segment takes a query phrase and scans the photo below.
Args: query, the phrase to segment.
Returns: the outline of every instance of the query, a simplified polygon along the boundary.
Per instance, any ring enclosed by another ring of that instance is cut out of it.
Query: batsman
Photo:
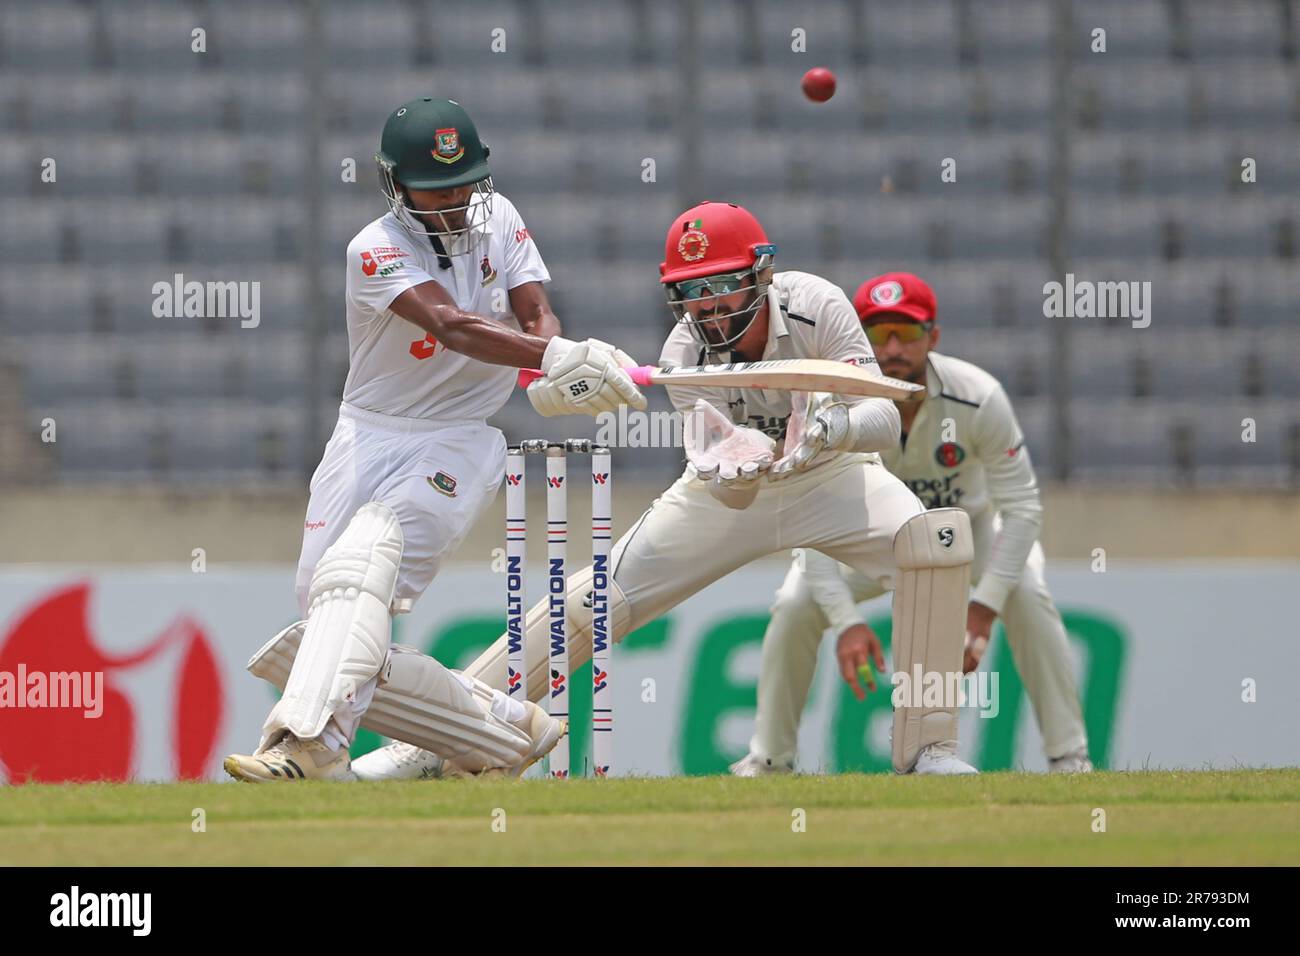
[[[411,751],[456,759],[465,771],[519,773],[553,748],[568,728],[563,721],[411,649],[391,644],[392,617],[410,610],[496,494],[504,475],[505,437],[485,421],[509,399],[520,367],[539,365],[546,375],[529,385],[528,396],[541,415],[593,413],[646,403],[625,371],[632,358],[603,342],[564,339],[543,287],[550,275],[516,207],[494,189],[486,147],[466,111],[455,101],[424,96],[399,106],[386,121],[376,161],[389,212],[361,229],[347,249],[346,298],[349,364],[337,425],[311,482],[296,585],[302,619],[274,637],[254,655],[248,669],[284,691],[264,723],[261,741],[251,754],[230,754],[223,763],[228,774],[247,783],[367,776],[351,764],[348,747],[361,724],[412,745]]]
[[[888,399],[753,389],[669,386],[669,396],[686,420],[687,468],[615,544],[610,555],[610,631],[616,640],[665,613],[714,581],[765,555],[800,547],[817,549],[894,588],[894,669],[906,673],[960,675],[972,546],[969,520],[959,508],[926,510],[911,490],[883,467],[878,452],[898,445],[900,429],[899,409]],[[837,286],[810,273],[774,271],[775,247],[754,215],[734,204],[708,201],[681,213],[669,228],[659,276],[675,321],[658,364],[678,367],[778,359],[826,359],[853,363],[881,375],[852,304]],[[957,755],[956,700],[928,701],[896,708],[892,734],[893,767],[900,773],[974,773]],[[576,667],[591,658],[590,567],[568,579],[567,604],[570,665]],[[524,623],[529,665],[527,696],[538,701],[548,690],[548,600],[528,610]],[[465,671],[488,686],[505,686],[508,643],[503,635]],[[401,768],[418,763],[393,760],[393,777],[414,776]],[[862,649],[883,665],[879,641]]]

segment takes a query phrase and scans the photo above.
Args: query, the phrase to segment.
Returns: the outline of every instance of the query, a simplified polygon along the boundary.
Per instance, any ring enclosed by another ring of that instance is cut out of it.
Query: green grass
[[[468,780],[348,785],[125,784],[33,785],[0,789],[0,865],[467,864],[986,864],[1184,865],[1300,863],[1300,770],[1100,773],[1077,777],[1001,773],[962,778],[900,778],[888,775],[800,776],[742,780],[726,777],[551,781]],[[1106,810],[1106,833],[1094,832],[1094,808]],[[206,832],[192,832],[193,810],[205,812]],[[805,813],[805,832],[793,832],[796,809]],[[505,832],[494,832],[494,812],[504,811]]]

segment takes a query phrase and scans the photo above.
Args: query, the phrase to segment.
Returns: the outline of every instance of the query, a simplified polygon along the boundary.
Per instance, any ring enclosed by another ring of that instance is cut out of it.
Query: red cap
[[[854,295],[853,303],[860,320],[864,321],[881,314],[896,313],[920,322],[934,321],[938,312],[935,296],[928,284],[914,274],[894,271],[868,280],[862,284]]]
[[[668,284],[694,278],[738,271],[752,267],[760,254],[774,254],[775,248],[769,242],[762,226],[752,214],[738,205],[720,202],[704,202],[687,210],[675,219],[667,234],[664,261],[660,264],[661,283]]]

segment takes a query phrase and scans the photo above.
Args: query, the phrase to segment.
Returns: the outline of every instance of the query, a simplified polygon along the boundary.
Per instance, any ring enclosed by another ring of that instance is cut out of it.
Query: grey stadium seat
[[[59,240],[67,210],[62,204],[52,201],[8,199],[0,203],[0,217],[8,226],[0,232],[0,258],[5,264],[26,263],[43,264],[59,260]]]
[[[48,0],[39,4],[26,5],[6,4],[0,8],[0,62],[27,73],[44,70],[62,72],[81,65],[88,66],[94,62],[94,15],[89,5],[61,0]]]
[[[84,333],[90,331],[92,316],[92,284],[90,276],[82,270],[48,264],[36,264],[30,267],[9,267],[0,272],[0,314],[4,317],[3,333],[16,336],[62,333]]]

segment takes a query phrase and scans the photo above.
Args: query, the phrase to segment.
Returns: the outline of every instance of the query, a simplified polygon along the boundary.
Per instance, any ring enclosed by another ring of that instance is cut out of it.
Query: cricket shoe
[[[1050,773],[1065,773],[1069,774],[1088,773],[1092,772],[1094,768],[1089,758],[1086,744],[1059,757],[1048,759],[1048,769]]]
[[[957,757],[956,752],[956,745],[953,740],[928,745],[921,750],[911,772],[920,775],[953,775],[978,774],[977,770]]]
[[[436,754],[405,742],[396,741],[365,754],[353,761],[352,770],[359,780],[368,781],[391,780],[438,779],[443,775],[443,759]]]
[[[730,774],[739,777],[757,777],[769,775],[789,774],[793,772],[793,767],[787,764],[774,762],[769,758],[761,758],[751,752],[744,757],[729,766]]]
[[[250,756],[235,754],[226,757],[222,765],[229,775],[240,781],[254,783],[310,779],[349,782],[356,780],[346,748],[334,751],[317,739],[302,740],[288,733],[272,746]]]

